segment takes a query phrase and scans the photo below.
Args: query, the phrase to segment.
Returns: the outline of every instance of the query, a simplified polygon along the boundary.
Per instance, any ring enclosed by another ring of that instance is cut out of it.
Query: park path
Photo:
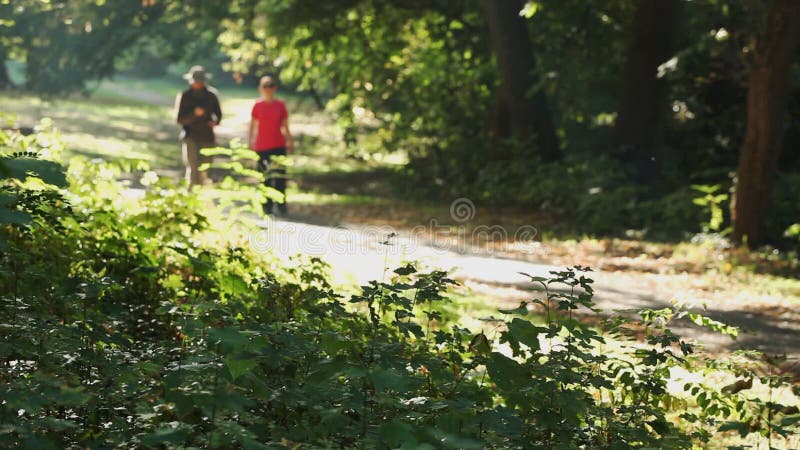
[[[322,258],[329,263],[337,282],[364,284],[371,280],[385,279],[387,272],[408,262],[419,262],[424,269],[444,269],[471,291],[498,307],[506,307],[534,297],[536,288],[523,273],[533,276],[545,276],[564,267],[548,264],[545,251],[540,258],[517,259],[488,251],[467,242],[452,243],[431,239],[429,234],[366,226],[358,223],[332,224],[319,217],[296,217],[289,219],[253,219],[252,245],[285,256],[301,253]],[[642,308],[665,308],[677,301],[695,305],[692,309],[712,318],[741,328],[742,332],[737,340],[698,327],[684,320],[672,325],[674,332],[693,338],[702,347],[711,352],[756,349],[775,354],[786,354],[796,362],[800,356],[800,313],[782,303],[779,297],[762,296],[748,308],[747,292],[734,300],[726,290],[712,291],[694,274],[659,274],[619,271],[595,271],[590,274],[594,282],[596,306],[610,314],[617,310],[629,313]],[[226,102],[223,94],[224,120],[217,132],[223,143],[246,136],[251,100],[235,99]],[[302,117],[292,117],[292,127],[296,134],[312,135],[320,129],[313,121],[304,122]],[[172,99],[158,98],[151,93],[128,91],[122,94],[156,104],[171,105]],[[385,246],[389,232],[398,234]]]
[[[561,266],[549,265],[546,260],[534,261],[502,257],[463,242],[459,243],[433,241],[423,234],[356,224],[319,225],[296,220],[274,219],[255,220],[250,244],[256,249],[270,250],[279,255],[303,254],[322,258],[331,265],[336,282],[366,284],[369,280],[383,280],[391,270],[408,262],[420,262],[423,269],[447,269],[451,276],[498,307],[516,306],[520,301],[530,300],[536,296],[536,287],[523,273],[533,276],[549,276],[551,271],[564,270]],[[608,313],[619,310],[628,313],[643,308],[663,308],[672,306],[673,300],[693,301],[698,304],[693,310],[720,321],[741,327],[743,332],[736,341],[726,336],[705,330],[685,321],[679,321],[671,327],[676,333],[692,337],[703,348],[712,352],[754,348],[770,353],[800,357],[800,316],[792,310],[778,314],[764,314],[757,309],[743,310],[740,302],[726,302],[713,292],[706,292],[694,282],[695,276],[684,274],[674,275],[595,271],[588,274],[594,281],[596,306]],[[395,237],[387,239],[388,233],[397,233]],[[700,304],[706,303],[705,309]]]

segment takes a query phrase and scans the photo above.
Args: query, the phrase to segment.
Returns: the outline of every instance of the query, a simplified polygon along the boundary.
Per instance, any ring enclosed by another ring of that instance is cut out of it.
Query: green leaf
[[[564,442],[560,443],[559,443],[554,447],[552,448],[555,450],[580,450],[580,447],[578,447],[572,444]]]
[[[342,350],[348,348],[351,344],[347,341],[346,337],[336,332],[327,332],[320,335],[320,348],[329,355],[334,355],[338,353]]]
[[[60,419],[53,417],[48,417],[43,421],[45,421],[49,430],[60,432],[77,429],[81,426],[78,424],[72,421]]]
[[[498,313],[499,312],[503,314],[524,315],[528,315],[527,302],[521,302],[517,308],[511,309],[498,309]]]
[[[32,435],[25,438],[21,448],[24,450],[57,450],[58,446],[49,441],[43,440],[36,436]]]
[[[253,369],[258,364],[255,358],[251,358],[241,359],[229,357],[224,359],[224,361],[230,372],[232,379],[235,380],[243,374]]]
[[[712,330],[729,336],[735,340],[738,336],[738,328],[712,319],[697,313],[688,313],[687,316],[691,321],[700,326],[706,327]]]
[[[406,266],[395,269],[394,272],[395,273],[402,276],[407,275],[414,273],[418,272],[417,271],[411,264],[406,265]]]
[[[781,419],[781,426],[785,427],[792,426],[796,425],[796,424],[800,423],[800,414],[796,414],[788,416],[787,416]]]
[[[4,194],[0,194],[0,223],[4,223],[25,224],[31,222],[31,216],[27,213],[8,206],[13,204],[19,200],[18,195]]]
[[[177,445],[185,441],[191,431],[188,426],[176,422],[172,422],[170,427],[161,428],[150,434],[146,435],[141,438],[140,443],[147,446],[156,446],[160,444],[170,444]]]
[[[51,398],[62,406],[80,406],[88,402],[91,396],[85,392],[83,387],[78,387],[74,388],[66,386],[60,386],[58,392],[53,394]]]
[[[410,384],[410,379],[393,369],[388,368],[386,369],[374,369],[370,371],[369,378],[372,382],[376,391],[381,392],[388,390],[396,392],[408,392]]]
[[[335,359],[327,359],[319,362],[309,374],[307,378],[308,381],[314,383],[322,383],[329,379],[342,373],[347,366],[347,361],[343,358],[337,358]]]
[[[209,341],[213,343],[219,343],[224,351],[242,347],[247,345],[249,341],[249,336],[238,329],[234,327],[229,327],[225,328],[216,328],[209,331]]]
[[[800,237],[800,223],[796,223],[794,224],[793,224],[785,230],[784,235],[786,237]]]
[[[221,277],[219,285],[226,292],[233,295],[238,295],[248,293],[250,290],[248,283],[240,276],[233,274],[227,273]]]
[[[481,449],[485,447],[482,443],[469,438],[452,433],[445,432],[439,429],[429,429],[429,431],[433,436],[444,448],[453,449]]]
[[[493,382],[502,389],[510,391],[515,390],[529,378],[526,369],[516,361],[494,351],[490,356],[487,368],[489,374]]]
[[[523,272],[519,272],[519,274],[523,275],[527,277],[528,277],[531,282],[545,283],[550,280],[547,278],[539,276],[533,276]]]
[[[667,435],[669,431],[668,423],[662,418],[658,418],[660,419],[653,420],[646,422],[655,432],[663,436]]]
[[[421,326],[414,322],[407,322],[395,321],[394,323],[403,334],[408,336],[413,335],[419,338],[424,337],[424,332]]]
[[[532,1],[528,1],[520,12],[520,16],[525,17],[523,18],[529,19],[533,17],[538,11],[541,5],[537,2]]]
[[[32,218],[29,214],[25,212],[7,208],[5,205],[0,205],[0,223],[13,224],[26,224],[31,222]]]
[[[244,450],[266,450],[271,448],[251,438],[244,438],[240,441]]]
[[[491,345],[486,335],[481,332],[473,337],[469,345],[469,350],[477,354],[488,354],[491,350]]]
[[[515,339],[529,347],[533,351],[538,351],[540,347],[538,336],[545,329],[535,327],[531,322],[517,318],[514,318],[511,323],[508,324],[508,330]]]
[[[68,183],[62,166],[56,162],[29,158],[13,158],[0,156],[0,176],[3,178],[14,178],[23,181],[30,177],[35,177],[40,179],[46,183],[60,187],[66,187]]]
[[[383,424],[380,430],[381,437],[388,443],[391,448],[395,448],[403,446],[407,444],[413,446],[417,444],[416,438],[414,438],[412,425],[397,420],[393,420],[393,421]]]

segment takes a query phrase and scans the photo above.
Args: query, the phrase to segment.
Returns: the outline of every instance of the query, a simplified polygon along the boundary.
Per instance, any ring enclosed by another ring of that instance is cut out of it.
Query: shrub
[[[410,266],[398,268],[389,282],[371,282],[347,301],[329,286],[323,262],[311,259],[295,268],[284,267],[232,239],[202,239],[215,232],[194,195],[159,181],[137,206],[121,205],[121,189],[108,189],[114,171],[102,164],[75,164],[70,168],[71,191],[58,190],[27,179],[50,169],[30,154],[11,156],[14,143],[5,139],[3,164],[22,158],[29,172],[10,172],[0,183],[8,211],[3,217],[26,217],[2,227],[5,246],[0,255],[0,422],[0,447],[7,448],[531,448],[552,449],[689,448],[707,445],[719,430],[764,437],[772,442],[794,438],[799,417],[790,402],[746,396],[749,387],[763,383],[776,390],[787,386],[781,378],[759,375],[755,365],[704,363],[692,355],[692,347],[662,325],[681,314],[718,331],[731,332],[722,324],[671,310],[642,312],[638,325],[618,317],[597,330],[578,320],[577,312],[591,310],[593,289],[586,268],[572,268],[530,281],[542,287],[531,301],[485,321],[493,331],[476,333],[444,321],[438,309],[453,281],[443,272],[418,273]],[[725,391],[694,380],[680,394],[669,389],[677,371],[723,370],[740,378]],[[615,348],[610,344],[633,330],[644,334],[646,342]],[[536,304],[543,317],[530,321]]]

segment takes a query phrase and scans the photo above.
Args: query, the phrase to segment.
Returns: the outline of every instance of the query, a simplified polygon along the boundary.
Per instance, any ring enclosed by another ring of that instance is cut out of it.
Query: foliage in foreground
[[[243,245],[212,243],[212,229],[196,197],[166,185],[154,185],[135,209],[119,207],[120,190],[108,165],[75,163],[70,170],[71,191],[60,191],[41,183],[64,184],[50,163],[36,158],[42,138],[2,135],[3,248],[0,263],[0,447],[7,448],[523,448],[560,449],[689,448],[703,446],[727,429],[771,443],[797,441],[798,408],[772,398],[768,401],[746,396],[753,384],[765,383],[775,390],[786,387],[779,377],[761,377],[747,366],[713,367],[731,371],[739,380],[721,391],[696,379],[669,390],[678,370],[710,370],[691,355],[691,346],[658,324],[671,314],[667,311],[644,311],[638,330],[645,332],[647,343],[610,351],[608,336],[621,336],[632,327],[620,318],[606,324],[602,333],[575,320],[574,311],[591,307],[592,287],[582,268],[567,269],[547,279],[531,277],[544,289],[531,304],[501,311],[503,319],[486,319],[494,331],[477,333],[445,323],[437,309],[452,281],[442,272],[418,273],[410,266],[397,269],[391,282],[372,282],[348,300],[336,294],[327,283],[322,262],[309,260],[300,269],[280,267]],[[545,319],[531,322],[528,306],[539,304]]]

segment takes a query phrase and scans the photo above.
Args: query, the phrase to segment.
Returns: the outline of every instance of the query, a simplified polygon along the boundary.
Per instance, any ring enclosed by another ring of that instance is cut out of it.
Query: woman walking
[[[274,204],[277,203],[279,214],[286,215],[288,211],[286,197],[286,169],[280,162],[280,157],[275,160],[275,156],[285,156],[292,153],[293,147],[293,142],[288,123],[288,112],[284,102],[274,96],[278,86],[275,79],[270,76],[265,76],[260,79],[259,87],[262,97],[256,101],[252,109],[248,140],[249,147],[258,153],[259,158],[258,167],[265,175],[265,185],[274,188],[282,194],[280,202],[275,202],[272,198],[268,198],[263,206],[264,214],[271,214]]]

